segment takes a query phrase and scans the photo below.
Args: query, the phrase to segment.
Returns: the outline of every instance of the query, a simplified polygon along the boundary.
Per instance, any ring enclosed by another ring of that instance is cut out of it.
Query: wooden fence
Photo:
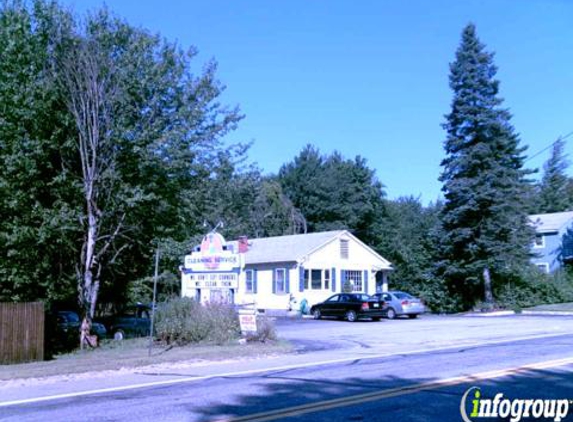
[[[44,356],[44,322],[45,316],[43,303],[39,302],[31,303],[0,303],[0,364],[9,364],[43,360]]]

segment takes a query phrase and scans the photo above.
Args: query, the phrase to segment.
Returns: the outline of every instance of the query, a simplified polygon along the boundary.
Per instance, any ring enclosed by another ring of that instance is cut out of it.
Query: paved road
[[[418,321],[386,321],[379,323],[352,324],[334,321],[279,322],[279,330],[286,337],[298,337],[301,354],[275,360],[244,363],[230,363],[227,367],[195,368],[170,374],[144,374],[147,385],[118,391],[113,389],[82,395],[80,390],[97,384],[70,384],[66,395],[59,398],[3,406],[0,395],[0,421],[135,421],[291,420],[334,421],[388,420],[405,421],[461,421],[460,404],[464,394],[470,387],[480,387],[483,399],[501,393],[506,397],[528,399],[573,399],[573,334],[561,333],[573,329],[572,319],[449,319],[429,318]],[[452,334],[440,340],[444,344],[428,343],[434,336],[425,334],[431,327],[435,330],[441,326]],[[333,349],[303,353],[312,337],[316,344],[331,345]],[[513,325],[513,337],[529,337],[522,340],[510,340],[511,334],[506,331]],[[368,331],[382,329],[380,336],[367,336]],[[360,344],[346,342],[350,332]],[[402,333],[410,340],[397,340],[395,336]],[[573,420],[572,409],[563,420]],[[151,385],[153,377],[164,384]],[[473,330],[482,332],[477,340]],[[464,338],[458,338],[464,330],[468,333]]]

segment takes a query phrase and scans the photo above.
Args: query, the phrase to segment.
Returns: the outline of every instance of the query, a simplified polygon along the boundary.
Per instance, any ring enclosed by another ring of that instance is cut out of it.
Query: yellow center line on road
[[[558,367],[573,364],[573,358],[562,358],[564,359],[551,360],[522,366],[503,369],[450,378],[407,386],[388,389],[381,391],[361,394],[317,402],[249,415],[233,418],[220,420],[219,422],[264,422],[289,417],[298,416],[311,413],[344,407],[421,392],[477,381],[495,379],[511,375],[522,374],[531,371]]]

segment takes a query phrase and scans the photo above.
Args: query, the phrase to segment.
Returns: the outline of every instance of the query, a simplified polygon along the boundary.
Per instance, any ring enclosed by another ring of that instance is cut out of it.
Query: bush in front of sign
[[[240,326],[237,312],[231,305],[211,302],[211,303],[206,304],[204,308],[209,319],[211,327],[208,338],[209,341],[218,344],[223,344],[240,337]]]
[[[191,298],[184,297],[171,299],[159,306],[156,314],[155,329],[156,338],[166,345],[182,345],[203,340],[207,337],[209,328],[207,319],[200,304]]]
[[[257,333],[249,333],[246,337],[247,341],[253,341],[264,342],[277,340],[277,335],[275,326],[274,321],[265,315],[257,315]]]
[[[204,306],[190,298],[182,297],[169,300],[160,306],[157,312],[155,331],[156,338],[165,345],[176,345],[180,346],[193,343],[208,343],[223,344],[232,340],[239,338],[240,334],[238,315],[231,305],[216,303],[211,303]]]

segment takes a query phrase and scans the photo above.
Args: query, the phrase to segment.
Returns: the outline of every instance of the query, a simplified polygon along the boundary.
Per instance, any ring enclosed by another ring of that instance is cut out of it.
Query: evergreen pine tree
[[[539,188],[539,201],[537,209],[539,213],[549,213],[566,211],[571,209],[573,200],[570,189],[571,181],[566,174],[569,163],[564,151],[565,145],[565,141],[560,138],[553,144],[552,153],[549,159],[544,163],[543,170],[544,170],[541,182]]]
[[[358,156],[353,159],[345,159],[338,151],[324,157],[313,145],[307,145],[295,159],[281,167],[278,178],[285,194],[296,208],[302,213],[308,224],[308,231],[313,232],[344,229],[352,230],[359,238],[367,243],[376,243],[371,228],[381,208],[384,195],[383,186],[378,180],[373,170],[368,167],[365,158]]]
[[[456,293],[460,294],[466,306],[474,304],[485,292],[485,301],[490,305],[493,301],[492,277],[498,284],[511,274],[513,269],[527,265],[532,233],[528,223],[525,201],[525,192],[528,186],[526,175],[531,173],[523,168],[525,148],[519,147],[519,140],[510,122],[511,114],[500,106],[503,100],[499,97],[499,81],[495,79],[497,69],[493,62],[493,53],[487,52],[477,36],[475,26],[471,23],[463,30],[461,43],[456,53],[456,59],[450,66],[450,86],[454,94],[451,109],[443,126],[447,133],[445,144],[446,157],[442,163],[443,171],[440,179],[443,183],[445,202],[441,218],[444,233],[441,246],[443,257],[440,267],[443,275]]]

